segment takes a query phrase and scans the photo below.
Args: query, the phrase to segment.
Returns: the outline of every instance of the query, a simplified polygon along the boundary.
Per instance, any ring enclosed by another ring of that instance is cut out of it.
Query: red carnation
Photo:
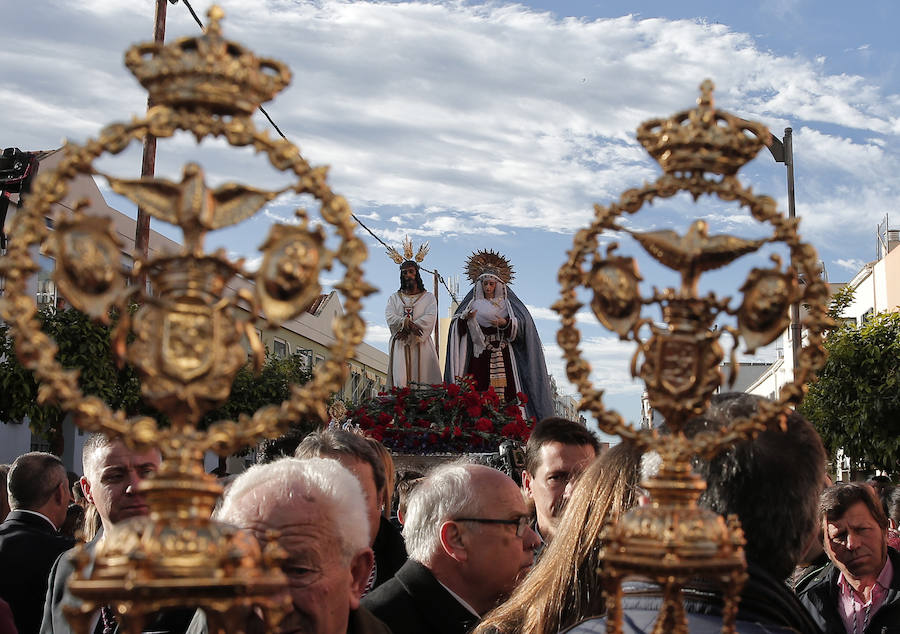
[[[448,384],[446,390],[448,396],[455,397],[459,395],[460,391],[460,385],[453,383],[455,384]]]
[[[488,432],[492,431],[493,427],[492,423],[489,419],[485,417],[481,417],[476,421],[475,425],[475,429],[482,432]]]
[[[385,412],[378,413],[378,423],[382,425],[387,425],[391,423],[392,417],[391,415]]]
[[[482,409],[481,405],[476,405],[472,406],[468,406],[466,409],[467,414],[471,417],[474,418],[480,417],[482,413]]]
[[[526,394],[522,392],[518,392],[517,397],[521,405],[524,405],[528,403],[528,398]]]

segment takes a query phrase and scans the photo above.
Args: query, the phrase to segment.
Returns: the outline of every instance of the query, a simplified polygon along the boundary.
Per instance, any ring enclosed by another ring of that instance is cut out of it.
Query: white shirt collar
[[[53,527],[54,531],[59,531],[59,528],[46,516],[38,512],[25,509],[15,509],[18,511],[24,513],[28,513],[42,518],[49,523],[51,527]]]
[[[448,592],[464,607],[471,613],[475,616],[481,619],[481,615],[476,611],[463,599],[457,594],[439,580],[438,579],[438,583]]]

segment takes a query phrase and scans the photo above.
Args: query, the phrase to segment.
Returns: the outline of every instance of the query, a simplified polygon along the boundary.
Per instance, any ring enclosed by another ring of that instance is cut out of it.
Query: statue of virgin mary
[[[453,315],[448,340],[448,351],[444,378],[446,382],[456,381],[463,376],[470,374],[478,391],[485,391],[492,385],[500,398],[508,402],[516,399],[519,392],[526,394],[525,414],[538,420],[553,415],[553,406],[548,375],[541,342],[533,321],[525,306],[508,287],[514,277],[514,273],[507,259],[498,253],[483,250],[472,254],[467,261],[466,274],[474,285]]]

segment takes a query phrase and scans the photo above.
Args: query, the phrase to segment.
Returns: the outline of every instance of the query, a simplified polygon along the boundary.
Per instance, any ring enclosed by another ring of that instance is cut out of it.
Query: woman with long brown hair
[[[607,518],[623,513],[637,503],[637,487],[640,477],[641,455],[631,444],[623,442],[609,449],[586,469],[577,482],[562,517],[558,533],[542,554],[541,558],[507,601],[490,612],[476,629],[473,634],[544,634],[561,630],[589,616],[602,614],[605,609],[598,569],[599,565],[600,532]]]

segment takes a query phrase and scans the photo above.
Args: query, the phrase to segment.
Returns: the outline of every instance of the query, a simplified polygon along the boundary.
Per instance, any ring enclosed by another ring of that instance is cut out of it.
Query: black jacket
[[[736,625],[736,631],[741,633],[794,632],[801,634],[821,634],[819,629],[787,586],[750,562],[747,569],[748,578],[741,592]],[[662,604],[662,595],[659,587],[651,584],[626,583],[623,589],[624,632],[634,634],[654,631],[653,627]],[[698,584],[684,589],[684,601],[689,620],[690,633],[715,634],[721,631],[722,600],[720,595],[713,586],[707,587]],[[567,630],[575,634],[591,634],[595,632],[605,632],[605,619],[593,619]]]
[[[362,601],[362,605],[385,623],[394,634],[465,634],[476,626],[479,619],[462,605],[443,587],[426,567],[416,561],[410,560],[399,569],[393,578],[369,593]]]
[[[825,634],[844,634],[845,630],[838,610],[839,590],[837,583],[840,572],[833,564],[829,564],[813,577],[805,581],[797,590],[800,600]],[[871,618],[864,634],[900,634],[900,553],[888,547],[888,552],[893,568],[893,575],[884,604]]]
[[[75,545],[72,538],[59,535],[47,520],[30,513],[16,510],[10,513],[0,527],[0,597],[8,603],[12,611],[19,634],[37,634],[40,627],[49,574],[54,562],[60,554]]]
[[[390,521],[381,516],[380,527],[373,544],[376,568],[376,576],[373,586],[373,590],[394,576],[407,560],[407,554],[403,537]]]

